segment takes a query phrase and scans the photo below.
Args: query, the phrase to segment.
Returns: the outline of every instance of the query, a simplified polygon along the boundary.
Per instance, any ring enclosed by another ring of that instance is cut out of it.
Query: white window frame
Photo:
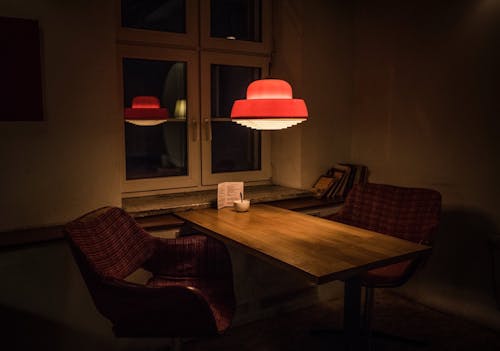
[[[126,178],[125,135],[123,117],[123,99],[121,105],[121,131],[123,138],[121,165],[122,175],[122,197],[129,197],[185,191],[191,191],[214,188],[217,183],[225,181],[241,181],[259,184],[271,182],[271,137],[268,131],[261,131],[261,169],[257,171],[211,173],[211,163],[210,68],[211,63],[218,64],[255,67],[261,68],[262,77],[268,76],[271,51],[271,1],[262,0],[261,42],[244,41],[210,37],[210,0],[186,0],[186,33],[171,33],[121,27],[121,0],[116,0],[117,32],[119,95],[123,97],[123,82],[122,61],[124,57],[143,59],[174,61],[182,61],[187,63],[187,134],[188,175],[128,180]]]
[[[198,65],[198,55],[196,51],[153,47],[143,47],[123,45],[118,45],[119,59],[120,95],[123,96],[123,85],[122,62],[123,58],[130,58],[186,62],[187,82],[187,114],[186,118],[187,142],[187,162],[188,174],[185,176],[177,176],[126,180],[125,155],[125,140],[124,121],[122,116],[123,151],[122,156],[123,163],[121,168],[123,176],[122,188],[124,193],[151,191],[158,191],[169,189],[191,187],[197,186],[201,183],[200,174],[200,168],[199,127],[199,92],[197,82],[199,78]],[[123,106],[124,104],[122,99],[121,117],[124,113]],[[167,123],[176,123],[167,120]]]
[[[269,62],[269,57],[265,56],[254,56],[238,54],[232,54],[217,52],[210,52],[206,51],[201,53],[201,122],[202,168],[202,185],[211,185],[226,181],[243,181],[247,182],[258,181],[270,181],[271,177],[271,156],[270,135],[268,131],[261,131],[261,169],[253,171],[230,172],[220,173],[212,173],[211,150],[211,121],[216,118],[211,115],[211,64],[253,67],[257,67],[261,69],[261,76],[264,77],[268,76]]]

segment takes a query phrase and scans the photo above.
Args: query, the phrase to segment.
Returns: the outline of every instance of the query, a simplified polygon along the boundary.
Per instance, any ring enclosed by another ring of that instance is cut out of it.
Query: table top
[[[290,269],[301,272],[317,283],[323,283],[334,280],[343,280],[348,279],[368,270],[415,257],[431,250],[429,247],[379,233],[268,205],[260,204],[251,206],[248,212],[237,212],[231,207],[220,209],[208,208],[175,213],[195,228],[228,243],[236,245],[249,253]]]

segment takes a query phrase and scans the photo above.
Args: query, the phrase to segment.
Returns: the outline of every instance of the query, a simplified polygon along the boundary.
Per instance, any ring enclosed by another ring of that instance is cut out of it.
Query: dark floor
[[[447,315],[407,300],[389,291],[383,291],[379,289],[376,296],[375,314],[373,324],[375,330],[424,342],[425,346],[421,346],[379,339],[375,339],[372,344],[372,350],[461,350],[500,351],[500,333],[485,328],[458,318]],[[302,310],[280,315],[275,318],[256,322],[229,330],[224,336],[207,340],[195,340],[185,343],[183,351],[227,351],[231,350],[244,351],[257,350],[262,351],[337,350],[342,349],[339,337],[325,335],[309,332],[327,326],[341,327],[342,309],[341,301],[334,301]]]
[[[375,317],[373,323],[374,329],[401,336],[427,342],[427,346],[419,347],[393,342],[375,340],[372,350],[441,350],[459,350],[500,351],[500,333],[485,328],[465,320],[444,314],[407,300],[392,292],[378,289],[376,296]],[[341,327],[342,317],[342,301],[338,300],[291,312],[279,314],[275,317],[232,328],[223,336],[205,339],[195,339],[183,342],[183,351],[259,351],[342,350],[342,345],[339,337],[314,334],[309,331],[327,326]],[[38,316],[5,308],[0,308],[0,335],[2,342],[1,350],[68,350],[147,351],[161,349],[141,340],[127,340],[112,338],[100,339],[60,324],[45,320]],[[166,346],[169,340],[153,340],[158,345]]]

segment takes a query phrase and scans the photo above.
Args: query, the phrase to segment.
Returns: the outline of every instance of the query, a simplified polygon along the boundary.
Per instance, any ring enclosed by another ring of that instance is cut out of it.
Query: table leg
[[[344,327],[346,350],[353,351],[361,350],[362,343],[361,326],[361,279],[358,277],[354,277],[344,281]]]

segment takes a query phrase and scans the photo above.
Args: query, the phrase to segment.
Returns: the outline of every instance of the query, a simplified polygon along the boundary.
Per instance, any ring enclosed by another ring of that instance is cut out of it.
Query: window
[[[158,98],[160,102],[160,107],[167,109],[173,118],[168,119],[168,123],[164,123],[148,127],[140,126],[130,123],[125,123],[126,179],[135,179],[187,175],[187,149],[186,145],[187,131],[184,111],[180,112],[176,105],[186,101],[186,62],[139,59],[124,57],[122,62],[124,85],[124,96],[125,108],[132,105],[133,98],[139,96],[153,96]]]
[[[167,108],[169,118],[165,123],[154,126],[137,126],[124,121],[124,192],[151,191],[161,189],[176,188],[196,186],[200,184],[199,145],[198,131],[199,101],[198,87],[192,83],[198,81],[198,59],[195,51],[164,48],[119,45],[119,64],[123,79],[123,109],[131,106],[132,99],[137,96],[153,96],[159,99],[161,107]]]
[[[200,12],[202,15],[200,19],[200,44],[203,48],[212,49],[233,50],[244,51],[255,54],[259,53],[269,55],[271,48],[271,1],[267,0],[205,0],[200,2]]]
[[[120,19],[118,30],[117,28],[119,42],[135,43],[146,46],[155,45],[166,45],[196,48],[198,44],[198,1],[194,0],[117,0],[119,11],[118,15]]]
[[[186,33],[186,2],[182,0],[159,1],[155,0],[125,0],[121,2],[121,26],[127,28],[131,28],[174,33]]]
[[[261,5],[261,1],[257,0],[238,1],[226,0],[212,0],[210,3],[210,36],[214,38],[224,38],[234,40],[239,40],[261,42],[261,26],[262,26],[260,13]]]
[[[242,128],[238,125],[234,125],[229,118],[234,100],[245,98],[245,87],[253,81],[261,77],[260,67],[250,67],[229,65],[211,64],[210,71],[211,88],[210,93],[212,141],[211,150],[212,159],[211,168],[211,173],[219,173],[239,171],[248,171],[261,170],[260,153],[260,132],[247,128]]]
[[[135,97],[145,96],[157,98],[161,108],[168,111],[167,122],[153,126],[138,126],[124,121],[124,196],[132,196],[138,192],[173,191],[178,188],[195,189],[229,180],[270,181],[270,143],[268,134],[243,127],[230,121],[230,112],[234,99],[244,99],[249,82],[268,75],[269,57],[268,41],[269,35],[269,2],[242,0],[215,0],[211,1],[175,0],[121,0],[120,13],[121,25],[118,31],[119,63],[122,77],[123,109],[130,108]],[[201,17],[198,21],[198,3]]]
[[[215,184],[219,182],[230,180],[234,181],[238,180],[255,181],[270,178],[270,137],[268,132],[258,131],[240,126],[230,120],[230,111],[234,100],[245,98],[247,85],[252,81],[268,74],[269,59],[264,57],[213,52],[203,52],[201,59],[201,110],[204,122],[203,126],[205,137],[202,142],[202,153],[207,156],[204,158],[202,179],[204,184]]]

